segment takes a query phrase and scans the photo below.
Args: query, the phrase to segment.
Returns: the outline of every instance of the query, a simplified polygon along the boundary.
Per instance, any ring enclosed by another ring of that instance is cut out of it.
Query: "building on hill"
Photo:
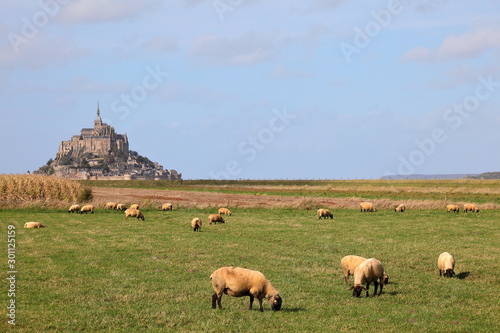
[[[114,127],[102,122],[98,102],[96,115],[93,128],[83,128],[79,135],[72,136],[70,140],[61,142],[55,160],[50,159],[47,165],[41,167],[34,173],[43,174],[52,174],[62,177],[76,179],[104,179],[109,180],[130,179],[153,180],[182,180],[182,173],[177,173],[177,171],[164,169],[162,165],[152,161],[134,151],[129,151],[129,142],[126,134],[117,134]]]
[[[105,156],[111,153],[121,153],[124,155],[128,154],[129,148],[129,142],[126,134],[116,134],[114,127],[102,122],[100,115],[99,104],[97,105],[97,115],[94,121],[94,128],[82,128],[80,135],[74,135],[70,140],[61,142],[56,158],[56,161],[60,161],[64,157],[76,158],[80,156],[84,153],[90,153],[94,156],[101,157]]]

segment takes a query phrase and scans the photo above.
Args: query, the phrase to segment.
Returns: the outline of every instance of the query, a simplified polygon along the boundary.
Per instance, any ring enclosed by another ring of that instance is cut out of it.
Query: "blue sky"
[[[132,149],[170,169],[182,172],[185,179],[214,178],[249,179],[288,178],[378,178],[387,174],[477,173],[500,170],[500,5],[498,0],[458,1],[438,0],[379,1],[343,0],[277,1],[239,0],[132,1],[126,0],[43,0],[17,2],[3,1],[0,16],[0,93],[2,101],[0,131],[4,157],[0,161],[0,173],[22,173],[36,169],[55,157],[59,144],[93,123],[98,98],[103,120],[115,127],[118,133],[127,133]]]

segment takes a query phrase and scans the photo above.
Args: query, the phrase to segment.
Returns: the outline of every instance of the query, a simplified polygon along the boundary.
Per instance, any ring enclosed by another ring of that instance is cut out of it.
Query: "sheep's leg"
[[[252,310],[252,306],[254,301],[254,297],[252,296],[250,296],[250,301],[249,310]]]
[[[442,276],[442,270],[440,268],[439,271],[440,276]]]
[[[258,299],[260,307],[260,311],[263,312],[263,310],[262,299]]]
[[[369,297],[369,289],[370,283],[368,283],[366,289],[366,297]]]
[[[384,285],[382,280],[381,278],[380,285],[380,290],[378,295],[380,296],[382,292],[383,288],[383,284]]]
[[[216,309],[217,293],[214,293],[212,297],[212,308],[215,309]]]
[[[349,273],[345,274],[344,275],[346,284],[349,285]]]
[[[216,293],[212,296],[212,308],[215,309],[216,309],[216,302],[221,310],[223,309],[221,303],[222,291],[220,294]]]
[[[377,295],[378,283],[377,281],[374,281],[374,291],[373,296],[376,296]],[[382,283],[381,285],[381,290],[382,288]]]

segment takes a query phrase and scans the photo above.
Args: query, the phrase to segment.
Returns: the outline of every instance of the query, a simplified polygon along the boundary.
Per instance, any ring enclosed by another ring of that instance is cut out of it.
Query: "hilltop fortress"
[[[102,122],[100,115],[99,102],[93,128],[83,128],[79,135],[72,136],[70,140],[60,142],[55,161],[50,160],[47,165],[40,168],[36,173],[53,174],[62,177],[78,179],[104,179],[109,180],[130,179],[153,180],[182,180],[182,175],[173,170],[167,170],[156,162],[152,162],[147,158],[129,150],[129,142],[126,134],[117,134],[114,127]]]

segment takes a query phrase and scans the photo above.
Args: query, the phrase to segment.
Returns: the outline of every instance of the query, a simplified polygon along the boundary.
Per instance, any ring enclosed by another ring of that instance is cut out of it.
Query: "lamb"
[[[218,213],[220,215],[224,214],[227,215],[231,216],[231,211],[230,213],[229,209],[225,208],[219,208]]]
[[[438,265],[440,276],[442,276],[450,278],[455,274],[454,270],[455,262],[454,256],[447,252],[444,252],[439,255],[438,261]]]
[[[128,217],[135,217],[139,220],[140,217],[144,222],[145,218],[143,214],[140,210],[132,208],[130,208],[125,211],[126,216],[125,220],[126,219],[127,221]]]
[[[86,205],[82,207],[80,211],[80,214],[87,213],[87,212],[91,212],[91,214],[94,214],[94,206],[92,205]]]
[[[221,215],[217,214],[210,214],[208,217],[209,225],[212,225],[212,223],[216,224],[217,222],[221,223],[225,223],[225,221],[222,217]]]
[[[372,203],[368,202],[364,202],[360,203],[360,205],[361,209],[359,210],[362,212],[368,211],[372,212],[376,212],[377,211],[374,207]]]
[[[193,218],[191,222],[191,225],[193,229],[193,231],[201,231],[202,221],[197,217],[195,218]]]
[[[80,206],[78,205],[73,205],[68,209],[68,213],[78,212],[80,210]]]
[[[161,209],[163,211],[167,211],[171,210],[169,211],[173,210],[173,205],[170,203],[164,203],[166,204],[162,204]]]
[[[333,218],[333,214],[327,209],[320,209],[317,211],[318,217],[318,219],[321,219],[323,216],[326,220],[329,216],[332,220]]]
[[[271,305],[273,311],[280,311],[282,304],[282,299],[277,290],[265,276],[260,272],[237,267],[222,267],[213,272],[210,277],[215,292],[212,297],[212,308],[216,310],[216,301],[220,310],[222,309],[221,300],[222,294],[224,293],[230,296],[237,297],[250,296],[250,311],[255,297],[259,301],[260,311],[263,312],[262,299],[266,298]]]
[[[404,204],[400,204],[396,209],[395,207],[395,212],[404,212],[406,208]]]
[[[112,209],[116,209],[117,207],[116,203],[112,202],[108,202],[105,207],[107,210]]]
[[[125,211],[127,209],[125,205],[120,203],[119,205],[118,203],[116,209],[121,211]]]
[[[382,293],[384,283],[384,270],[383,266],[379,260],[371,258],[362,262],[356,269],[354,273],[354,285],[347,290],[353,290],[353,297],[359,297],[361,293],[362,289],[366,290],[366,297],[370,296],[368,291],[370,284],[373,282],[375,286],[375,290],[373,295],[376,295],[378,286],[380,281],[380,291],[378,295]],[[366,289],[364,286],[365,282],[367,284]]]
[[[42,228],[46,226],[44,225],[39,222],[26,222],[24,226],[24,228]]]
[[[354,275],[355,270],[362,262],[366,260],[366,258],[358,256],[353,255],[349,255],[344,257],[341,259],[341,264],[343,271],[346,284],[350,285],[349,280],[349,275]]]
[[[465,204],[464,207],[464,213],[468,213],[466,212],[470,211],[478,213],[479,211],[478,207],[476,205],[472,204]]]
[[[459,207],[457,205],[451,204],[452,205],[447,205],[447,213],[451,211],[458,213],[459,211]]]
[[[137,204],[133,204],[128,208],[137,209],[138,210],[139,209],[139,205]]]

